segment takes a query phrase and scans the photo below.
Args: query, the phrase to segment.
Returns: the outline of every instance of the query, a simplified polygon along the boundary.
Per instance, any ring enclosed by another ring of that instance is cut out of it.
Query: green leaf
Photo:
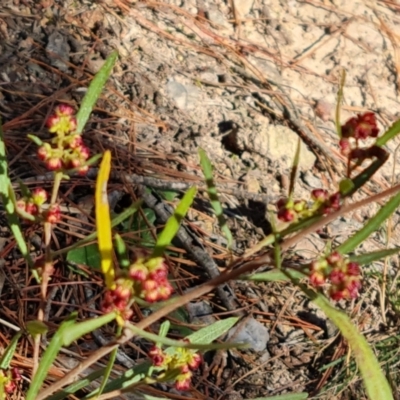
[[[66,260],[78,264],[83,264],[88,266],[92,268],[100,270],[101,261],[101,257],[98,248],[97,244],[91,244],[84,247],[77,248],[70,251],[67,254]]]
[[[176,208],[175,212],[168,220],[163,230],[160,234],[158,238],[152,254],[150,258],[162,257],[166,249],[171,243],[179,229],[181,222],[187,213],[195,197],[197,191],[195,187],[192,187],[185,193],[182,199]]]
[[[280,281],[286,281],[291,280],[284,271],[279,269],[274,269],[269,271],[255,274],[247,276],[242,276],[239,278],[244,280],[259,281],[269,281],[273,282]],[[290,269],[290,275],[298,279],[303,279],[308,277],[308,275],[300,271],[295,271],[297,270]]]
[[[113,51],[109,56],[99,71],[95,76],[90,85],[87,92],[82,101],[81,106],[76,116],[77,120],[77,128],[76,130],[79,135],[83,130],[97,101],[99,96],[105,85],[106,81],[107,81],[117,59],[118,55],[118,51]]]
[[[12,188],[10,179],[8,175],[8,168],[4,138],[2,126],[2,122],[0,119],[0,198],[1,198],[6,212],[7,218],[11,231],[24,258],[30,267],[33,268],[34,263],[30,255],[28,247],[23,236],[22,230],[21,230],[14,202],[12,200],[15,196]],[[38,273],[34,273],[37,280],[39,281]]]
[[[118,348],[115,348],[110,354],[106,369],[105,369],[101,384],[97,395],[96,398],[102,394],[107,384],[109,378],[111,374],[116,358],[118,352]]]
[[[208,344],[219,338],[220,336],[224,334],[236,324],[239,319],[235,317],[225,319],[216,322],[211,325],[201,329],[187,337],[191,343],[200,344]]]
[[[35,320],[31,321],[28,321],[26,324],[26,328],[28,333],[32,336],[41,335],[47,332],[48,330],[48,328],[46,324],[41,321]]]
[[[377,230],[386,219],[390,217],[393,212],[399,207],[400,203],[400,192],[392,197],[377,213],[374,217],[370,218],[368,222],[358,232],[348,239],[338,247],[335,250],[343,254],[346,254],[352,251],[360,244],[368,238],[371,234]]]
[[[101,369],[92,373],[76,382],[63,389],[59,392],[47,398],[46,400],[62,400],[91,384],[91,383],[104,375],[106,369]]]
[[[171,202],[175,200],[178,194],[178,192],[170,190],[163,190],[158,192],[164,199]]]
[[[223,213],[223,209],[218,197],[218,193],[213,178],[213,168],[210,160],[204,150],[200,148],[199,153],[201,167],[206,180],[207,190],[211,205],[217,218],[220,227],[226,238],[228,242],[228,249],[232,248],[233,241],[233,237]]]
[[[69,346],[73,341],[77,340],[81,337],[93,331],[114,320],[117,314],[115,312],[111,312],[101,316],[83,321],[64,328],[60,334],[61,341],[63,346]]]
[[[400,119],[396,121],[395,121],[387,131],[380,137],[376,139],[375,145],[379,146],[383,146],[384,145],[390,140],[400,133]]]
[[[371,400],[393,400],[393,398],[390,387],[381,369],[378,361],[364,336],[358,332],[356,327],[352,323],[350,319],[345,313],[334,308],[330,303],[326,297],[309,289],[306,285],[299,283],[297,279],[293,277],[292,281],[299,286],[304,293],[318,306],[322,309],[327,316],[339,329],[342,335],[348,342],[356,361],[362,376],[367,393]]]
[[[23,332],[19,332],[14,335],[12,339],[8,345],[0,359],[0,369],[7,370],[10,366],[11,361],[13,358],[15,353],[19,338],[21,337],[22,333]]]
[[[203,332],[204,340],[195,342],[191,339],[193,334],[188,337],[191,341],[190,343],[186,343],[181,341],[168,338],[155,334],[146,331],[136,327],[133,323],[126,323],[126,327],[130,330],[136,335],[140,336],[149,340],[153,342],[172,347],[193,349],[205,351],[217,349],[221,349],[240,348],[247,347],[247,344],[237,343],[229,343],[215,344],[211,343],[212,340],[208,341],[208,337],[213,337],[211,333],[209,332]]]
[[[131,369],[123,373],[120,377],[115,379],[104,387],[103,393],[107,393],[114,390],[120,390],[125,389],[133,385],[138,383],[144,379],[148,374],[149,369],[153,367],[152,363],[148,362],[144,362],[138,365]],[[99,389],[96,389],[90,393],[86,396],[81,399],[86,400],[91,399],[99,393]]]
[[[118,260],[120,268],[125,269],[129,267],[131,263],[129,257],[127,247],[124,241],[120,235],[117,233],[114,237],[114,248],[117,255]]]
[[[363,265],[370,264],[381,259],[392,256],[400,252],[400,247],[398,248],[381,250],[369,253],[358,255],[353,255],[349,256],[349,260],[355,262],[356,262],[360,265]]]
[[[33,378],[28,391],[26,395],[26,400],[35,400],[39,391],[41,388],[49,370],[51,366],[55,360],[62,346],[62,342],[61,338],[64,330],[68,328],[74,324],[78,313],[73,313],[67,320],[62,323],[52,338],[45,351],[43,354],[36,373]]]

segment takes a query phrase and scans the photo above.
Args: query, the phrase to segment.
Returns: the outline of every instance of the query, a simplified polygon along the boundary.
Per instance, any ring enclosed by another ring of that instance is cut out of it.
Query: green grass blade
[[[288,276],[283,270],[277,269],[272,270],[268,271],[251,275],[245,276],[240,277],[240,279],[247,280],[262,282],[267,281],[273,282],[278,281],[287,281],[291,279]],[[290,272],[291,276],[298,279],[303,279],[308,277],[308,275],[300,271],[292,270],[291,268]]]
[[[169,218],[163,230],[160,234],[158,238],[151,257],[152,258],[164,256],[163,255],[166,249],[171,243],[179,229],[181,222],[187,213],[190,207],[194,200],[197,190],[194,186],[185,193],[182,199],[176,208],[173,215]]]
[[[364,336],[358,332],[357,328],[353,325],[350,318],[342,311],[338,310],[332,306],[327,298],[323,294],[314,292],[305,285],[300,283],[288,270],[287,272],[288,276],[316,305],[320,307],[327,316],[337,327],[340,331],[342,335],[347,341],[351,349],[359,369],[361,373],[366,391],[370,400],[393,400],[393,398],[389,384],[381,369],[378,361]]]
[[[400,252],[400,247],[398,248],[381,250],[369,253],[359,255],[355,255],[349,256],[349,260],[355,262],[356,262],[360,265],[363,265],[370,264],[374,262],[394,255]]]
[[[369,399],[374,400],[378,399],[383,400],[393,400],[391,389],[381,369],[378,361],[364,336],[358,332],[356,328],[352,323],[349,317],[343,312],[335,309],[322,294],[316,294],[309,290],[307,291],[312,292],[312,301],[320,307],[331,321],[338,327],[343,337],[348,341],[362,376],[363,380]]]
[[[113,68],[118,56],[118,51],[113,51],[108,57],[103,65],[99,71],[95,76],[90,84],[87,92],[83,99],[79,110],[76,117],[77,119],[77,133],[81,134],[89,118],[94,106],[98,99]]]
[[[104,375],[105,369],[101,369],[92,373],[76,382],[75,382],[59,392],[47,398],[46,400],[62,400],[68,397],[73,394],[89,385],[90,383]]]
[[[107,364],[101,384],[99,388],[99,391],[95,398],[95,399],[99,397],[103,392],[107,384],[109,378],[111,374],[116,358],[118,352],[118,348],[116,348],[111,352],[109,360]]]
[[[381,137],[377,138],[377,139],[375,143],[377,146],[382,146],[384,145],[390,140],[400,133],[400,119],[396,121],[390,126],[390,127]]]
[[[117,312],[111,312],[95,318],[94,318],[83,321],[84,322],[75,323],[63,329],[60,334],[61,342],[63,346],[69,346],[72,342],[89,333],[99,328],[108,323],[112,322],[116,318]]]
[[[372,233],[376,231],[385,220],[390,217],[393,212],[399,207],[400,203],[400,192],[394,196],[378,211],[376,215],[369,220],[357,233],[348,239],[338,247],[337,246],[336,250],[343,254],[353,251],[356,247],[369,237]]]
[[[22,332],[19,332],[15,334],[2,355],[0,361],[0,369],[5,370],[9,368],[10,364],[15,352],[18,342],[18,341],[22,334]]]
[[[350,196],[356,192],[360,188],[371,179],[371,178],[382,166],[387,160],[389,156],[388,152],[382,159],[377,159],[373,162],[366,168],[360,173],[351,180],[351,184],[341,185],[341,194],[344,196]],[[347,189],[344,188],[347,187]]]
[[[206,153],[203,149],[199,149],[200,164],[206,181],[208,195],[210,199],[210,202],[218,221],[219,225],[227,240],[228,244],[228,249],[231,249],[233,244],[233,237],[223,213],[223,209],[221,204],[219,200],[217,189],[214,182],[213,175],[213,168],[211,162]]]
[[[6,150],[1,119],[0,121],[0,198],[2,199],[11,231],[24,258],[30,267],[33,268],[34,263],[30,255],[28,247],[23,236],[22,230],[21,230],[15,206],[12,200],[13,195],[13,191],[8,174],[8,167],[6,155]],[[39,279],[36,273],[34,278]]]
[[[62,323],[52,338],[45,351],[42,357],[37,371],[33,378],[28,391],[26,395],[26,400],[36,400],[38,393],[41,388],[49,370],[51,366],[55,360],[62,346],[62,339],[63,331],[67,328],[71,327],[75,322],[77,315],[76,313],[73,313],[67,320]]]

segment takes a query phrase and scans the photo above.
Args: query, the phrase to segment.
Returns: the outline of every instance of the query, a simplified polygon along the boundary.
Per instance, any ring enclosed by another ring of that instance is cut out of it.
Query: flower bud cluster
[[[17,211],[20,211],[20,215],[24,217],[23,213],[29,214],[31,216],[36,217],[40,217],[44,222],[48,222],[52,224],[58,223],[61,218],[61,213],[60,208],[58,204],[48,205],[45,204],[48,198],[47,192],[42,188],[39,187],[34,190],[28,195],[18,200],[16,204],[17,208]]]
[[[342,137],[339,143],[341,153],[351,159],[370,158],[371,156],[368,151],[366,152],[359,147],[359,141],[369,138],[376,138],[379,132],[377,125],[376,117],[373,112],[366,112],[350,119],[342,126]]]
[[[174,348],[168,353],[163,351],[161,347],[153,346],[150,350],[148,354],[152,361],[153,365],[163,371],[166,376],[170,375],[174,376],[175,387],[177,390],[184,391],[190,388],[191,379],[194,371],[200,366],[202,359],[201,355],[190,349],[184,348]],[[185,341],[188,342],[187,338]]]
[[[352,299],[357,298],[361,287],[360,267],[358,263],[350,261],[337,252],[333,252],[328,257],[317,260],[311,263],[309,280],[311,285],[316,287],[321,286],[329,282],[330,283],[329,294],[332,299],[336,301],[343,299]]]
[[[118,311],[119,315],[125,320],[129,320],[133,314],[131,307],[134,301],[135,296],[139,297],[151,303],[158,301],[167,300],[171,295],[173,291],[173,287],[168,280],[168,268],[162,257],[158,257],[148,259],[144,258],[140,258],[135,262],[126,270],[121,271],[115,281],[115,288],[106,292],[102,305],[102,312]]]
[[[284,222],[295,222],[317,214],[328,214],[340,209],[341,203],[340,205],[341,198],[339,192],[329,195],[327,191],[323,189],[316,189],[311,192],[312,203],[308,204],[305,200],[298,200],[294,201],[290,199],[280,199],[277,203],[278,215],[278,219]]]
[[[12,368],[6,371],[4,370],[0,370],[0,384],[4,389],[5,393],[9,394],[13,394],[15,391],[17,386],[17,382],[21,380],[22,378],[20,373],[18,369],[16,368]]]
[[[89,149],[84,144],[81,135],[76,134],[77,122],[74,109],[70,106],[66,104],[60,104],[55,109],[53,114],[46,120],[46,125],[50,133],[56,134],[50,143],[43,143],[38,150],[38,158],[45,162],[46,166],[49,170],[73,169],[77,169],[79,174],[84,175],[87,173],[89,167],[85,164],[89,157],[90,153]]]
[[[158,301],[167,300],[171,295],[173,291],[173,287],[168,280],[168,268],[162,257],[157,257],[146,260],[145,258],[140,258],[130,266],[128,274],[131,279],[135,281],[135,291],[139,297],[151,303]]]

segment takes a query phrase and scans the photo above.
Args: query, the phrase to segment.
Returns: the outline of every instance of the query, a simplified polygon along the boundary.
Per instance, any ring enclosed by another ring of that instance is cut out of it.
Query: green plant
[[[50,197],[40,186],[31,191],[21,185],[22,197],[17,201],[10,182],[3,135],[0,127],[0,191],[12,232],[27,263],[41,287],[41,305],[37,319],[27,324],[27,331],[34,339],[34,364],[30,385],[25,397],[27,400],[42,399],[60,400],[85,389],[84,399],[111,398],[126,390],[135,391],[146,385],[163,382],[174,383],[178,390],[190,389],[193,373],[203,361],[200,352],[241,346],[233,343],[212,344],[238,321],[234,318],[219,321],[180,340],[169,339],[170,324],[166,321],[162,322],[158,335],[145,331],[148,327],[186,304],[232,279],[260,281],[287,280],[297,286],[333,321],[349,344],[362,376],[369,399],[393,400],[389,383],[372,349],[345,313],[335,308],[331,301],[356,299],[362,289],[362,265],[395,254],[398,249],[390,249],[357,256],[348,255],[387,220],[400,204],[400,185],[365,201],[343,206],[343,202],[363,186],[388,158],[388,153],[381,147],[400,132],[400,121],[396,123],[379,139],[375,115],[369,112],[353,117],[342,126],[339,121],[340,111],[339,106],[344,80],[341,84],[337,112],[337,127],[341,152],[347,159],[347,174],[332,194],[321,188],[310,193],[311,200],[294,198],[294,188],[300,146],[296,154],[288,197],[277,202],[276,218],[272,219],[273,232],[228,267],[226,272],[181,296],[174,296],[165,254],[196,196],[196,188],[191,188],[185,193],[161,232],[149,250],[138,253],[135,259],[130,256],[126,243],[119,234],[113,236],[113,229],[136,213],[141,206],[139,201],[111,221],[107,187],[112,165],[110,150],[89,160],[89,150],[82,139],[82,132],[117,58],[115,51],[93,80],[77,114],[71,106],[64,104],[57,105],[46,125],[54,137],[47,143],[35,136],[29,136],[39,146],[38,156],[54,174],[54,184]],[[69,261],[89,263],[89,256],[103,274],[105,291],[99,308],[103,316],[80,321],[76,313],[71,314],[56,330],[42,355],[40,346],[41,337],[49,330],[43,319],[48,284],[54,272],[55,259],[65,252]],[[102,156],[97,178],[95,194],[96,216],[96,231],[72,246],[58,251],[51,250],[52,228],[62,220],[58,197],[61,183],[72,174],[87,174],[88,168]],[[314,261],[297,269],[282,262],[282,253],[305,235],[318,229],[333,219],[356,208],[389,195],[393,197],[359,231],[335,249],[329,248]],[[110,324],[115,330],[115,340],[93,353],[78,366],[56,382],[44,387],[49,370],[62,348],[105,325]],[[126,371],[119,378],[112,375],[118,348],[135,336],[139,336],[149,341],[148,360]],[[18,370],[11,369],[10,365],[21,335],[17,334],[13,339],[0,360],[0,400],[15,390],[21,378]],[[200,160],[213,209],[231,250],[233,238],[225,220],[214,182],[211,162],[204,151],[200,150]],[[43,257],[32,261],[18,219],[43,224],[45,251]],[[76,377],[105,355],[110,355],[106,367],[93,372],[82,378]],[[136,305],[152,308],[151,314],[134,325],[131,321]],[[253,273],[266,262],[275,265],[275,270],[263,273]],[[307,398],[307,393],[279,396],[281,400],[291,398]],[[358,167],[369,159],[370,165],[354,176]],[[363,140],[376,139],[374,145],[362,147]],[[94,390],[88,387],[95,381],[100,385]]]

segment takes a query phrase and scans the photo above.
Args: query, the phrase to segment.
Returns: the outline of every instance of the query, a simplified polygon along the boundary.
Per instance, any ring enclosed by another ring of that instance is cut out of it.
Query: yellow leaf
[[[111,165],[111,154],[109,150],[104,153],[97,178],[95,198],[96,206],[96,226],[98,234],[98,244],[101,257],[101,269],[105,277],[105,282],[108,289],[114,289],[115,285],[114,281],[115,273],[112,260],[112,235],[110,213],[107,192],[107,185],[110,173]]]

